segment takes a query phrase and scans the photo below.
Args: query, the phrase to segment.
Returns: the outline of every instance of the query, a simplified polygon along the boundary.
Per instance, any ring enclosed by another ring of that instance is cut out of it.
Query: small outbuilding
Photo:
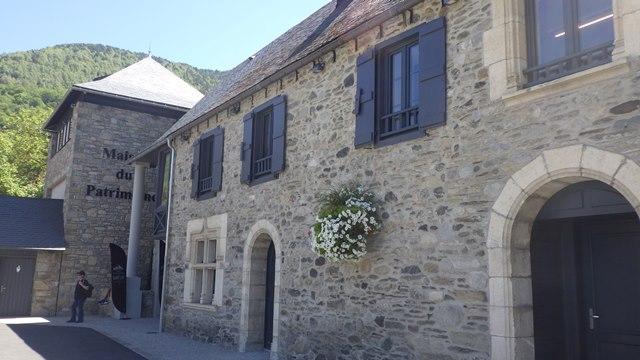
[[[53,315],[57,307],[59,286],[60,264],[65,245],[63,221],[63,200],[0,196],[0,317],[38,315]]]

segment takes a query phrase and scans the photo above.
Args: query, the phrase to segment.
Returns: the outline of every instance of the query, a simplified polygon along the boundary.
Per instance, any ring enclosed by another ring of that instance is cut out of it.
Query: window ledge
[[[618,60],[557,79],[530,87],[531,88],[522,89],[503,95],[502,98],[506,106],[512,106],[528,102],[569,90],[571,90],[596,82],[620,76],[630,71],[629,63],[626,57]]]
[[[212,311],[217,311],[217,310],[219,306],[217,305],[207,305],[203,304],[191,303],[184,302],[182,303],[183,307],[199,310]]]
[[[217,191],[209,191],[207,192],[202,194],[196,195],[198,196],[194,199],[197,201],[201,201],[210,199],[216,196],[217,195]]]

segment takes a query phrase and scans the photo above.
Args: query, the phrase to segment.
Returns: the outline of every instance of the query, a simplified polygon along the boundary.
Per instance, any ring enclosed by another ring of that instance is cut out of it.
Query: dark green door
[[[0,317],[17,316],[29,316],[31,311],[31,299],[35,269],[35,254],[23,253],[9,254],[4,254],[0,253]]]

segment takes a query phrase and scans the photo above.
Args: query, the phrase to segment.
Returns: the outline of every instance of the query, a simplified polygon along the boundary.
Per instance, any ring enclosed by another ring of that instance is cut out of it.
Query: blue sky
[[[136,51],[147,52],[150,45],[153,55],[203,68],[227,70],[239,63],[328,2],[330,0],[181,0],[84,0],[0,0],[0,53],[4,53],[34,49],[65,43],[99,43]]]

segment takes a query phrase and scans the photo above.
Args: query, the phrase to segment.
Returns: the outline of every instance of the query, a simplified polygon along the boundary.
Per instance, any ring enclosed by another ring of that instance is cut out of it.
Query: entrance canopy
[[[49,250],[65,250],[63,219],[63,201],[54,199],[24,198],[5,196],[0,196],[0,249],[26,249]]]

